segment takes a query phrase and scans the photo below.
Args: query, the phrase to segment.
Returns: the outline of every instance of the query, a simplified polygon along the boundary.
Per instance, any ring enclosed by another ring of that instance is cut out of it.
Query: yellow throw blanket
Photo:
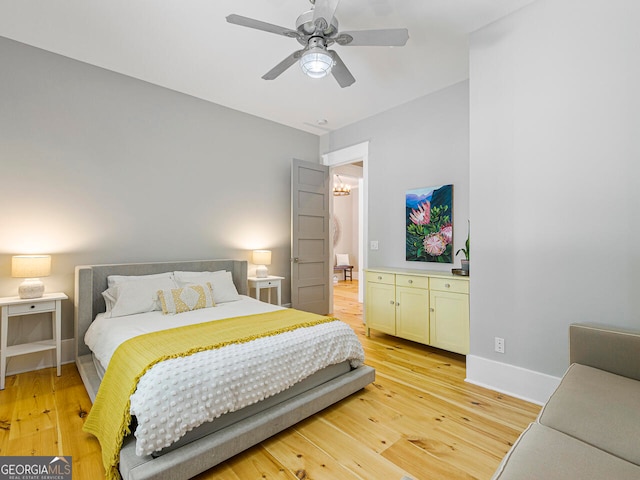
[[[98,438],[102,451],[102,457],[107,479],[116,480],[120,478],[118,469],[119,455],[125,435],[130,434],[130,397],[135,391],[139,380],[147,370],[160,361],[190,355],[201,351],[217,349],[233,343],[245,343],[255,339],[337,320],[337,319],[291,309],[209,322],[150,333],[133,338],[120,345],[113,355],[103,378],[94,403],[83,427],[84,431],[92,434]]]

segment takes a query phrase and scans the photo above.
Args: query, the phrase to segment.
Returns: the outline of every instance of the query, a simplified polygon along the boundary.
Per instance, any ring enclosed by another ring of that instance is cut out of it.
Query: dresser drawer
[[[391,273],[371,271],[367,271],[366,274],[366,281],[370,282],[388,284],[395,284],[395,274]]]
[[[44,302],[28,303],[24,303],[12,305],[8,305],[8,315],[10,316],[28,314],[38,312],[46,312],[55,311],[56,305],[56,301],[42,301]]]
[[[469,284],[467,280],[451,279],[435,278],[431,277],[430,280],[430,290],[444,291],[467,294],[469,293]]]
[[[428,289],[428,277],[424,276],[409,275],[397,274],[395,282],[397,286],[410,287]]]

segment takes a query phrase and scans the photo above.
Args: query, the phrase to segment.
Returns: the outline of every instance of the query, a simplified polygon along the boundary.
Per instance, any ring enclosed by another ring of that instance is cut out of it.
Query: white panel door
[[[329,167],[319,164],[294,159],[292,163],[292,217],[291,221],[292,231],[291,245],[292,251],[291,291],[292,307],[297,309],[325,315],[331,312],[330,297],[330,285],[329,202],[330,194]]]

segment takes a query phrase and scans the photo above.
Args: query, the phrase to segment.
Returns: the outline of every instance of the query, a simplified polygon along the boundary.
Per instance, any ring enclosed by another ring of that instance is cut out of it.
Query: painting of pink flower
[[[452,224],[448,223],[444,225],[440,228],[440,233],[443,237],[447,245],[452,243],[452,235],[453,237]]]
[[[405,196],[405,221],[406,229],[405,248],[406,252],[405,259],[410,261],[446,263],[453,263],[453,184],[447,184],[431,187],[426,187],[408,190]]]
[[[429,255],[434,256],[438,256],[443,254],[446,248],[447,243],[444,237],[441,233],[434,233],[425,237],[424,242],[424,246],[425,250]]]
[[[409,216],[412,222],[416,225],[428,225],[430,222],[430,211],[431,207],[429,201],[426,201],[419,205],[417,209],[412,209],[412,210]]]

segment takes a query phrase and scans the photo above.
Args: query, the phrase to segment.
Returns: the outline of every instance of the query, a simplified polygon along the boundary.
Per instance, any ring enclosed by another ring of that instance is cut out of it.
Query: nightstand
[[[271,303],[271,288],[276,288],[277,296],[277,305],[281,305],[281,281],[285,278],[278,276],[268,276],[266,277],[248,277],[249,290],[255,289],[255,298],[260,300],[260,290],[264,288],[268,288],[268,303]]]
[[[57,371],[57,376],[61,376],[61,301],[69,298],[63,293],[49,293],[39,298],[27,299],[22,299],[18,297],[0,297],[0,323],[0,335],[1,339],[0,352],[0,390],[4,390],[5,384],[6,366],[8,358],[20,355],[43,351],[55,350],[55,355]],[[9,326],[9,319],[12,317],[51,312],[53,339],[7,346],[7,342]]]

